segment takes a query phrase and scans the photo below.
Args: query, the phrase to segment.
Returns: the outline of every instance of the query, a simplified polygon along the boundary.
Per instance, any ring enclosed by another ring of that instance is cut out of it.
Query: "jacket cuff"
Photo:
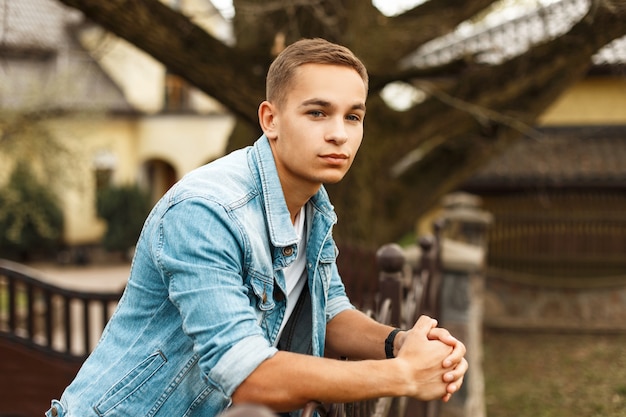
[[[275,355],[278,350],[274,347],[270,346],[267,340],[262,335],[252,335],[241,340],[229,349],[228,351],[211,371],[208,377],[220,387],[226,395],[230,397],[241,383],[265,360]]]
[[[326,306],[326,321],[327,323],[332,320],[335,316],[345,310],[351,310],[355,308],[350,302],[347,296],[340,296],[329,300]]]

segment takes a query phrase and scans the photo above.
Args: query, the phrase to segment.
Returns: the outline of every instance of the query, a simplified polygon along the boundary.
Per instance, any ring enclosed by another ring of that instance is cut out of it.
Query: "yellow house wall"
[[[49,122],[50,129],[66,143],[70,143],[80,163],[67,168],[77,171],[64,173],[59,177],[70,177],[74,179],[70,184],[56,184],[65,217],[64,241],[70,245],[98,243],[106,229],[106,225],[97,215],[95,203],[96,199],[94,161],[98,153],[105,152],[115,157],[115,167],[113,171],[112,182],[118,185],[138,182],[143,164],[151,159],[160,159],[173,166],[178,179],[191,170],[207,162],[223,155],[227,139],[234,124],[234,119],[228,115],[214,116],[169,116],[68,118]]]
[[[224,154],[227,139],[234,125],[234,118],[223,115],[201,116],[192,115],[182,116],[163,115],[145,118],[140,121],[138,127],[138,159],[140,163],[153,159],[158,159],[169,163],[174,168],[178,180],[188,172]]]
[[[105,230],[105,223],[97,217],[95,201],[95,178],[93,160],[98,153],[106,150],[112,153],[117,160],[113,178],[114,183],[126,183],[134,180],[134,173],[130,167],[137,158],[136,141],[131,140],[136,130],[135,121],[131,119],[121,119],[100,117],[66,118],[49,122],[49,126],[54,135],[72,148],[76,162],[66,168],[72,172],[61,173],[60,178],[74,178],[67,183],[56,184],[65,219],[64,241],[71,246],[98,242]]]
[[[578,83],[563,94],[539,119],[539,124],[544,126],[557,125],[613,125],[626,124],[626,77],[610,77],[589,77]]]

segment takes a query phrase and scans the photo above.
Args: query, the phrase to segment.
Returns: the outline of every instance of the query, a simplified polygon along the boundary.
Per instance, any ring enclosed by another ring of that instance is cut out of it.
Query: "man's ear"
[[[275,106],[271,103],[267,101],[263,101],[260,105],[258,111],[258,115],[260,126],[266,136],[270,139],[274,139],[277,137],[276,120],[276,111]]]

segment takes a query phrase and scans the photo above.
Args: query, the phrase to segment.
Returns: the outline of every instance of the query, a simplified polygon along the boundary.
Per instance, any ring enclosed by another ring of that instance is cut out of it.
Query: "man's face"
[[[366,88],[362,79],[354,69],[342,66],[315,64],[308,64],[299,67],[284,101],[280,107],[272,106],[273,116],[270,129],[265,131],[270,141],[283,187],[304,192],[314,192],[324,183],[335,183],[342,179],[351,165],[362,141],[363,133],[363,121],[365,114]]]

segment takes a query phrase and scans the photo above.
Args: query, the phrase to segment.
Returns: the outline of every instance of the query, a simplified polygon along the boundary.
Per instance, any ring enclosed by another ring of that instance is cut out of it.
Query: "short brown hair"
[[[299,66],[307,64],[318,64],[339,65],[352,68],[361,76],[367,92],[368,86],[368,73],[363,63],[356,57],[352,51],[345,47],[319,38],[312,39],[302,39],[288,46],[278,55],[269,68],[266,81],[266,99],[279,105],[284,101],[286,94],[294,75],[295,71]]]

